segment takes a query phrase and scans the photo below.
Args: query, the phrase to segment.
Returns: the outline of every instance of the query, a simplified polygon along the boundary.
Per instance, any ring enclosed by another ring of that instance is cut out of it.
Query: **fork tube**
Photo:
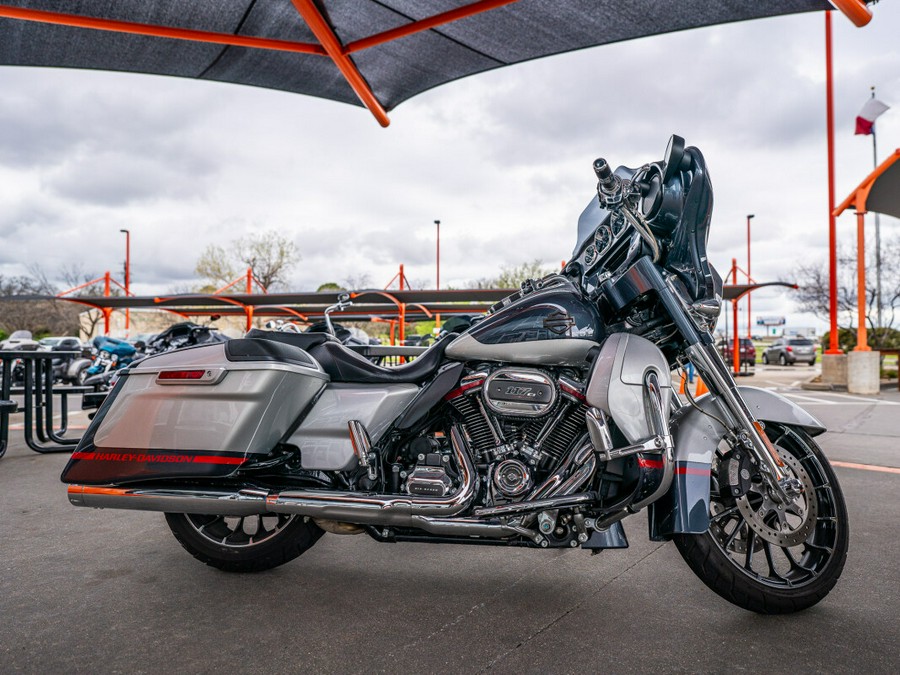
[[[780,483],[786,478],[781,469],[783,462],[774,447],[765,435],[760,424],[754,417],[737,391],[737,385],[714,346],[712,337],[708,331],[700,331],[687,313],[680,301],[672,293],[658,269],[648,258],[644,257],[635,264],[657,293],[660,300],[688,344],[687,354],[698,369],[712,392],[718,395],[722,402],[721,406],[733,429],[742,436],[746,433],[754,453],[771,475],[778,491],[784,493]]]

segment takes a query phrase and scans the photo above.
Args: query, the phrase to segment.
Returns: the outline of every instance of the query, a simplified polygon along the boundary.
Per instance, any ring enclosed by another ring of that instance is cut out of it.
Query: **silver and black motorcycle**
[[[362,358],[328,334],[252,330],[245,338],[149,357],[125,372],[102,406],[63,473],[71,503],[81,506],[161,511],[182,547],[204,563],[229,571],[258,571],[281,565],[311,548],[324,533],[366,534],[382,542],[429,542],[601,550],[628,546],[621,520],[646,509],[652,540],[673,540],[689,566],[713,591],[741,607],[761,613],[790,613],[818,603],[834,586],[844,566],[848,545],[848,517],[841,489],[814,437],[825,431],[821,423],[788,400],[767,390],[735,385],[710,336],[721,307],[721,280],[707,260],[706,246],[712,211],[712,189],[702,154],[673,135],[663,161],[612,171],[602,158],[594,163],[599,190],[579,219],[577,249],[562,273],[527,283],[461,334],[446,336],[410,364],[386,369]],[[672,374],[691,361],[711,392],[696,399],[673,391]]]

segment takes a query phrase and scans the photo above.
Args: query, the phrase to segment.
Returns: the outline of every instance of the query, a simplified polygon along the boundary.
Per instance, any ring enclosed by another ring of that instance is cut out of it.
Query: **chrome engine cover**
[[[442,497],[447,495],[453,487],[453,482],[443,467],[425,466],[418,466],[409,473],[406,484],[406,490],[408,494],[419,496],[434,497]]]
[[[495,489],[505,497],[512,499],[522,496],[534,486],[530,470],[524,463],[516,459],[505,459],[494,466],[492,470],[492,481]]]
[[[483,389],[483,398],[487,408],[499,415],[522,417],[539,417],[546,414],[552,410],[558,398],[557,384],[548,375],[538,370],[519,368],[500,368],[486,378]]]

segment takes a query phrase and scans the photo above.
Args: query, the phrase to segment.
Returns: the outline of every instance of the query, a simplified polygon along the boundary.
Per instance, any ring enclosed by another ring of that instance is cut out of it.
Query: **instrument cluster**
[[[585,249],[584,254],[585,267],[590,268],[599,260],[606,255],[621,238],[628,228],[626,218],[619,212],[614,212],[596,228],[591,241]]]

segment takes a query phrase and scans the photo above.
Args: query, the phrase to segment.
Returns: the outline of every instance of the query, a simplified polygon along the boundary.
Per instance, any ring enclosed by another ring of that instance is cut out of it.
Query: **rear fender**
[[[650,538],[655,541],[668,539],[675,533],[703,534],[709,527],[710,474],[713,454],[725,434],[725,429],[717,420],[701,411],[707,411],[714,415],[721,416],[715,397],[707,395],[696,400],[698,408],[686,406],[673,415],[671,424],[675,445],[675,461],[674,480],[668,493],[649,507]],[[826,431],[822,423],[790,400],[771,391],[754,387],[738,386],[737,390],[756,419],[765,422],[779,423],[801,428],[813,437]]]

